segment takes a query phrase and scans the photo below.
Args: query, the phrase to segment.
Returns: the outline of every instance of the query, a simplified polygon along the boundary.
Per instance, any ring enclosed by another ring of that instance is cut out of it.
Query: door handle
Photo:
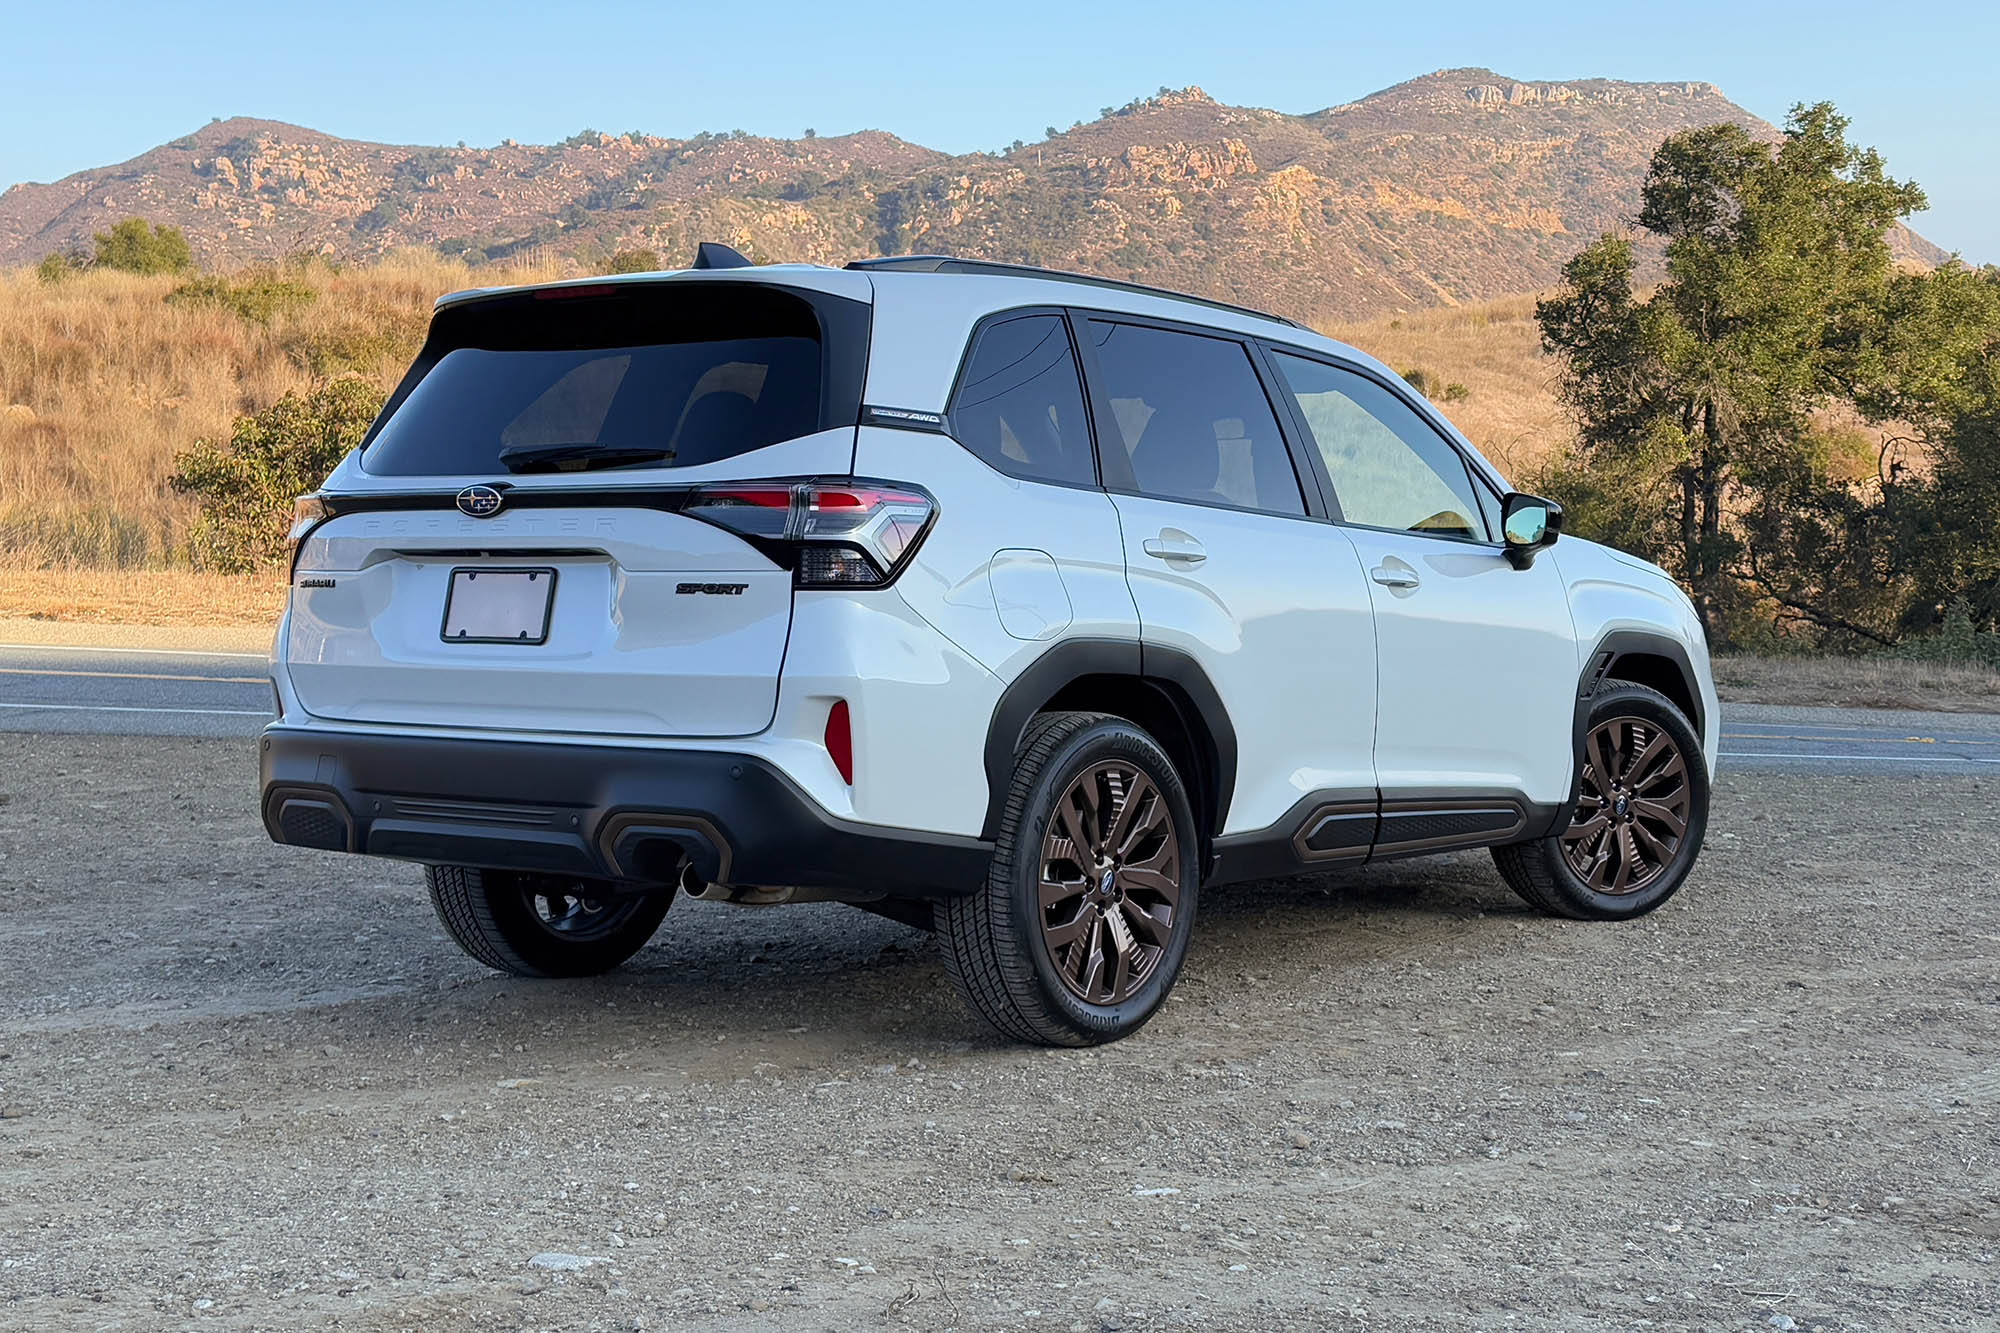
[[[1170,562],[1178,561],[1190,565],[1198,565],[1206,560],[1205,550],[1199,542],[1190,537],[1184,536],[1178,539],[1168,539],[1164,537],[1146,539],[1142,544],[1142,549],[1147,555]]]
[[[1406,567],[1383,564],[1376,567],[1370,571],[1371,578],[1380,585],[1394,589],[1410,589],[1420,586],[1420,579],[1415,571]]]

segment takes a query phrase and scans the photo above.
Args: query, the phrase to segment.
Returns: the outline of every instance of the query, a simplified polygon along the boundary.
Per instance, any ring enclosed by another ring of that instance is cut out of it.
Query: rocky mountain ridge
[[[551,249],[590,261],[622,248],[647,246],[680,263],[698,239],[723,239],[757,258],[835,262],[880,253],[942,252],[1094,271],[1254,304],[1320,323],[1546,287],[1571,253],[1633,215],[1646,162],[1661,139],[1680,129],[1727,120],[1776,134],[1708,83],[1522,82],[1480,69],[1443,70],[1306,116],[1221,104],[1196,88],[1163,91],[1036,142],[989,154],[947,155],[881,131],[782,140],[731,132],[683,139],[584,132],[559,144],[440,148],[362,143],[268,120],[222,120],[124,163],[0,193],[0,264],[31,263],[53,250],[87,246],[91,234],[133,213],[184,228],[204,263],[229,266],[306,252],[359,261],[410,245],[481,260]],[[1915,262],[1943,256],[1912,233],[1899,232],[1898,249]]]

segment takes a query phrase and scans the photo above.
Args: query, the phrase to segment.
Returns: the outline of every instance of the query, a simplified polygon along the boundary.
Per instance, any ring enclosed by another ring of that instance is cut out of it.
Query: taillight
[[[687,500],[681,512],[738,533],[793,569],[797,587],[878,587],[891,581],[917,547],[935,516],[936,506],[927,494],[913,487],[868,481],[841,483],[732,483],[698,488]]]
[[[295,568],[300,545],[308,534],[323,521],[332,516],[332,509],[318,492],[300,496],[295,499],[292,523],[288,532],[287,549],[288,565]]]

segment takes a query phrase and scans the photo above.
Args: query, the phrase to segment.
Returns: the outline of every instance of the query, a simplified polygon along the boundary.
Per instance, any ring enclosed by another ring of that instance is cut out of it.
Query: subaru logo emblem
[[[500,491],[490,486],[474,485],[459,492],[456,498],[456,507],[465,514],[477,518],[490,517],[498,513],[503,504],[503,497]]]

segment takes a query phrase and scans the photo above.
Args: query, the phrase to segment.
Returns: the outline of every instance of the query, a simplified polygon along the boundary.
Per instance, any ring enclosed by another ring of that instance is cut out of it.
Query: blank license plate
[[[557,570],[544,569],[453,569],[445,603],[442,637],[446,642],[538,644],[546,643]]]

